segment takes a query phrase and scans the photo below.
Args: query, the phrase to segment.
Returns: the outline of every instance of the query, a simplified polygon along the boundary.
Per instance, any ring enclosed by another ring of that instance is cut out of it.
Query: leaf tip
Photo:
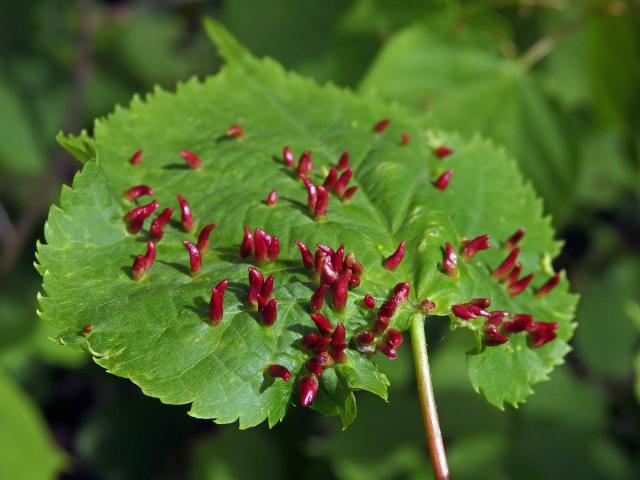
[[[230,62],[238,59],[249,54],[248,50],[242,46],[226,27],[225,27],[218,21],[210,17],[206,17],[203,21],[203,24],[205,31],[211,40],[216,46],[220,55],[225,61]]]

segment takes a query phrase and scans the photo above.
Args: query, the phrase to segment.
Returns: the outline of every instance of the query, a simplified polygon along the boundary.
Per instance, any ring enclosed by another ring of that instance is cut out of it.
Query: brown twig
[[[5,244],[13,233],[14,229],[13,225],[6,211],[6,210],[2,204],[0,204],[0,243]]]
[[[639,8],[639,5],[630,3],[620,0],[614,0],[605,4],[598,4],[586,9],[580,16],[570,20],[562,25],[556,30],[538,40],[527,50],[522,55],[520,61],[525,70],[529,70],[549,54],[550,54],[560,41],[575,31],[588,19],[595,16],[619,16]]]
[[[31,201],[13,229],[7,237],[0,259],[0,278],[5,278],[13,269],[34,229],[38,225],[45,213],[49,204],[52,191],[64,179],[75,170],[75,166],[69,154],[61,149],[59,149],[48,169],[33,183]],[[76,0],[81,23],[81,28],[76,47],[76,56],[73,71],[73,84],[70,99],[67,105],[63,127],[64,131],[75,131],[80,128],[86,85],[91,72],[92,61],[91,56],[92,41],[94,30],[94,24],[91,14],[92,0]]]

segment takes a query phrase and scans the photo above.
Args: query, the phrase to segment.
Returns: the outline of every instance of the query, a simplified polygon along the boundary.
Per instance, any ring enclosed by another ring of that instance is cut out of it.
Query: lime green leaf
[[[85,163],[90,160],[95,159],[95,150],[92,139],[88,134],[86,130],[84,130],[78,135],[65,135],[60,131],[56,137],[56,139],[60,145],[78,160],[83,163]]]
[[[333,323],[344,322],[348,339],[371,323],[373,314],[359,306],[362,296],[369,291],[380,303],[398,282],[409,281],[412,293],[391,322],[404,331],[413,315],[422,315],[419,302],[427,296],[437,303],[436,315],[449,315],[451,305],[476,297],[491,297],[494,308],[533,314],[538,320],[559,322],[558,340],[532,350],[523,334],[514,335],[508,345],[474,352],[487,371],[474,371],[473,385],[497,405],[522,402],[530,391],[529,384],[542,380],[566,352],[575,300],[565,280],[550,294],[537,300],[530,289],[513,298],[489,274],[506,254],[497,246],[523,224],[527,229],[521,260],[526,272],[538,272],[537,286],[549,277],[540,264],[558,254],[560,247],[532,189],[524,183],[513,162],[489,142],[430,131],[403,109],[362,98],[329,85],[324,87],[285,71],[272,60],[257,60],[220,25],[209,21],[206,26],[227,63],[221,72],[203,83],[193,80],[179,86],[175,94],[159,90],[95,123],[93,144],[96,160],[89,161],[61,196],[60,205],[52,207],[45,230],[46,243],[38,246],[38,268],[42,275],[41,317],[60,330],[59,342],[88,350],[108,372],[131,379],[147,394],[170,404],[191,403],[191,415],[248,428],[267,420],[271,426],[283,419],[289,404],[298,404],[296,381],[306,372],[304,364],[309,357],[300,346],[301,334],[312,331],[308,301],[316,286],[301,265],[294,239],[313,245],[319,242],[335,247],[342,243],[365,265],[361,286],[352,289],[344,312],[323,309]],[[210,251],[204,254],[202,272],[191,277],[182,240],[196,240],[173,224],[167,225],[153,268],[139,281],[131,280],[132,257],[144,252],[146,235],[128,235],[122,217],[131,206],[121,195],[130,186],[143,183],[152,186],[159,204],[174,207],[177,193],[187,197],[199,227],[215,222]],[[287,172],[278,156],[286,144],[296,152],[308,149],[314,151],[312,181],[321,182],[325,171],[348,148],[359,190],[349,203],[332,196],[327,217],[317,222],[307,213],[305,187]],[[340,416],[346,427],[356,416],[355,390],[368,390],[385,399],[388,381],[372,362],[350,347],[344,363],[325,370],[313,408],[327,414]],[[278,318],[273,328],[263,327],[246,304],[248,262],[237,254],[244,224],[280,236],[280,260],[260,268],[275,277]],[[485,233],[490,234],[495,246],[470,261],[460,259],[457,279],[440,272],[441,246]],[[221,324],[214,328],[206,321],[211,287],[224,278],[230,280]],[[382,262],[403,239],[407,245],[405,260],[395,272],[383,269]],[[289,382],[267,378],[263,370],[273,362],[286,366],[295,377]],[[446,192],[437,191],[431,183],[443,168],[455,168],[455,176]],[[199,170],[186,169],[178,153],[187,148],[203,159]],[[438,161],[433,154],[434,142],[443,142],[456,150],[448,159]],[[220,140],[229,125],[240,122],[245,132],[242,138]],[[372,126],[384,117],[393,121],[383,134],[372,132]],[[280,201],[269,208],[263,202],[271,189],[278,189]],[[132,166],[128,161],[133,151],[144,150],[142,165]],[[479,336],[478,323],[454,321],[453,326],[472,328]],[[510,371],[526,369],[521,357],[530,360],[530,370],[512,378]],[[402,132],[411,132],[413,139],[406,147],[399,143]],[[87,322],[95,326],[90,334],[81,333]]]
[[[470,134],[481,132],[503,145],[517,158],[525,176],[531,179],[546,201],[546,205],[560,221],[568,212],[573,194],[576,157],[563,132],[563,125],[536,82],[519,61],[504,56],[495,46],[509,47],[508,37],[492,41],[493,48],[486,47],[487,28],[478,28],[475,22],[465,23],[465,29],[456,29],[457,19],[439,15],[421,26],[411,27],[400,32],[387,43],[361,84],[360,91],[376,93],[386,99],[397,101],[418,111],[429,111],[432,115],[432,122],[440,127]]]
[[[66,462],[64,455],[55,445],[37,408],[32,401],[4,372],[0,371],[0,428],[3,433],[0,439],[0,478],[40,479],[55,478]]]

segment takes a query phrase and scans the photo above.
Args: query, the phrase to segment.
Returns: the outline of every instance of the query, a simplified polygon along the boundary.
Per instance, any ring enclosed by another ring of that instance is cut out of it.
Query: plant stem
[[[424,316],[417,315],[412,319],[411,328],[412,346],[421,410],[427,441],[428,450],[436,480],[449,480],[449,471],[434,397],[424,329]]]

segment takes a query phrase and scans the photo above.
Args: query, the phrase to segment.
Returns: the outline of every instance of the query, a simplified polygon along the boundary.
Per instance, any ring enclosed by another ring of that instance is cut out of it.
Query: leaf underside
[[[518,404],[531,392],[530,384],[542,380],[566,353],[575,301],[565,279],[551,294],[536,300],[530,290],[512,299],[489,275],[505,254],[498,244],[523,224],[527,229],[521,257],[525,272],[538,272],[538,285],[549,276],[541,271],[541,258],[556,256],[560,247],[530,186],[525,185],[513,162],[488,141],[431,131],[401,108],[367,100],[331,85],[321,86],[286,71],[271,59],[255,59],[220,26],[210,21],[206,26],[227,63],[220,73],[201,82],[194,79],[178,86],[175,94],[159,90],[96,122],[93,140],[84,135],[62,141],[86,163],[70,188],[63,188],[59,206],[52,207],[45,230],[46,243],[38,245],[38,268],[44,278],[39,312],[44,320],[60,328],[59,342],[86,349],[110,373],[131,379],[147,394],[170,404],[191,403],[190,415],[248,428],[267,420],[270,426],[282,420],[290,403],[298,404],[294,378],[288,382],[265,376],[264,369],[271,363],[283,364],[299,379],[308,356],[300,346],[301,335],[315,330],[309,316],[309,298],[317,285],[302,266],[294,239],[312,246],[319,242],[353,252],[365,268],[361,285],[350,291],[346,309],[338,314],[325,305],[324,312],[334,324],[341,321],[347,328],[347,339],[372,321],[373,313],[363,310],[360,299],[369,292],[381,303],[399,281],[409,281],[412,294],[391,322],[404,331],[425,297],[438,304],[432,314],[448,316],[450,306],[473,297],[490,297],[496,309],[531,313],[539,320],[559,322],[558,339],[538,349],[529,348],[524,334],[514,335],[506,345],[476,351],[469,356],[470,380],[494,405]],[[194,233],[184,233],[174,221],[166,227],[153,268],[139,282],[130,278],[133,256],[145,253],[146,230],[136,236],[128,233],[121,217],[132,206],[121,193],[136,184],[150,184],[161,207],[176,207],[176,194],[186,196],[198,225]],[[324,372],[312,407],[328,415],[339,415],[345,427],[357,416],[354,390],[368,390],[386,399],[388,381],[373,361],[349,347],[346,362]],[[265,275],[274,273],[279,317],[273,327],[261,326],[256,313],[246,308],[247,268],[251,263],[237,255],[244,225],[262,228],[280,238],[281,250],[279,261],[260,267]],[[329,165],[335,164],[342,151],[349,149],[358,191],[349,203],[332,196],[326,217],[316,222],[306,209],[306,189],[279,160],[285,144],[297,152],[313,150],[312,181],[321,182]],[[471,261],[460,261],[458,279],[441,273],[442,245],[489,233],[496,247],[480,253]],[[211,250],[203,255],[202,272],[192,277],[182,240],[194,241],[200,226],[217,223],[211,237]],[[222,322],[215,328],[206,323],[210,288],[222,279],[229,279]],[[381,263],[403,239],[407,245],[405,260],[395,272],[385,270]],[[432,188],[433,179],[446,168],[453,168],[456,174],[445,192]],[[177,152],[184,149],[198,153],[203,163],[198,171],[186,168]],[[450,145],[456,153],[440,161],[433,154],[434,141]],[[229,125],[238,123],[245,129],[243,138],[220,139]],[[372,126],[383,117],[392,121],[384,133],[372,133]],[[128,160],[136,149],[144,150],[142,165],[132,166]],[[274,188],[280,198],[274,207],[265,206],[265,197]],[[412,139],[406,147],[399,145],[402,132],[411,132]],[[83,325],[95,324],[91,334],[82,334]]]

